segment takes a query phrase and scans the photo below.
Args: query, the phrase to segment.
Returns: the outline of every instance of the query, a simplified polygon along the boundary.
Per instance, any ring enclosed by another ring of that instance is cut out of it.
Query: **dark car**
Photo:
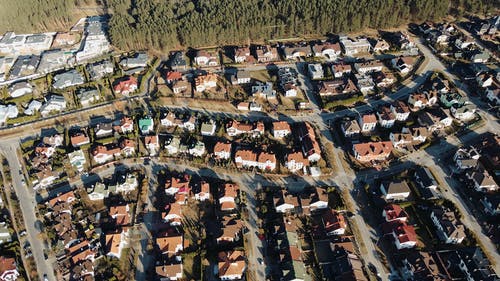
[[[368,265],[368,268],[372,273],[377,274],[377,270],[375,266],[370,262]]]

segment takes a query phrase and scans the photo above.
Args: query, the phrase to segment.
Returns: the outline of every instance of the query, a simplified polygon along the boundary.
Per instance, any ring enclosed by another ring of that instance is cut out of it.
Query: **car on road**
[[[372,273],[377,274],[377,270],[374,264],[370,262],[369,264],[368,262],[368,268]]]
[[[43,281],[48,281],[48,279],[47,274],[43,274]]]

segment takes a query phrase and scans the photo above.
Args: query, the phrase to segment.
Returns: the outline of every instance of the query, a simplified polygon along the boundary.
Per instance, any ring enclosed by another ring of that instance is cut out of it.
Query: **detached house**
[[[383,225],[383,230],[385,235],[389,235],[393,237],[395,245],[398,250],[412,248],[416,246],[417,242],[417,237],[414,226],[408,225],[404,222],[397,221],[393,221]]]
[[[202,122],[200,130],[202,136],[212,136],[215,134],[216,128],[217,127],[215,121],[211,120],[204,122]]]
[[[117,157],[121,155],[121,150],[119,146],[115,145],[110,145],[106,146],[102,145],[98,145],[92,149],[91,153],[95,162],[99,164],[101,164],[105,163],[114,159],[114,157]]]
[[[244,252],[240,251],[230,251],[226,252],[220,252],[218,256],[218,275],[219,279],[223,281],[230,280],[241,280],[244,276],[246,269],[246,259],[244,255]]]
[[[389,140],[390,139],[392,143],[394,148],[398,149],[401,148],[405,148],[412,144],[413,140],[412,135],[407,133],[393,133],[391,132],[389,136]]]
[[[377,118],[375,114],[364,114],[359,116],[359,123],[361,130],[361,132],[371,132],[375,130],[377,123]]]
[[[393,204],[389,204],[384,207],[382,214],[383,218],[384,217],[386,222],[398,221],[405,222],[407,221],[408,216],[406,212],[399,205]]]
[[[405,75],[409,73],[412,70],[415,63],[415,58],[413,57],[401,57],[397,58],[393,58],[391,62],[393,67],[397,70],[402,74]]]
[[[217,83],[218,79],[217,75],[212,73],[209,73],[204,75],[200,75],[195,78],[195,88],[197,92],[203,92],[217,87]]]
[[[281,139],[279,138],[283,138],[290,134],[291,134],[291,128],[289,123],[285,121],[276,121],[272,123],[272,131],[274,138]]]
[[[270,47],[272,46],[267,45],[265,46],[256,46],[256,53],[257,61],[260,63],[265,63],[277,60],[278,58],[278,54],[275,48]]]
[[[284,53],[286,59],[289,60],[300,58],[302,57],[303,58],[312,56],[311,48],[307,44],[307,46],[284,47],[283,49],[283,53]]]
[[[183,237],[182,235],[179,235],[175,236],[157,237],[156,242],[162,254],[165,254],[173,256],[173,255],[177,256],[178,255],[182,252],[184,248],[184,244]]]
[[[386,51],[390,49],[390,46],[388,42],[382,39],[378,39],[375,43],[373,47],[373,51],[376,52],[382,52]]]
[[[218,53],[214,51],[198,50],[194,59],[194,61],[196,65],[201,66],[215,66],[219,65],[218,58]]]
[[[313,45],[312,49],[313,49],[314,56],[319,57],[324,57],[328,59],[329,60],[335,60],[340,56],[342,52],[341,47],[339,43],[331,44],[333,43],[324,42],[326,43],[322,43]]]
[[[241,239],[243,227],[244,227],[244,223],[240,219],[230,216],[223,216],[222,221],[222,232],[220,236],[218,236],[216,240],[218,245],[219,244],[230,243],[238,241]]]
[[[125,95],[127,96],[137,90],[138,86],[137,79],[133,76],[129,76],[124,78],[115,85],[113,89],[115,93]]]
[[[420,114],[417,119],[419,124],[424,127],[427,127],[430,132],[438,131],[452,125],[453,119],[448,109],[437,108],[435,109],[429,110]]]
[[[127,241],[128,237],[128,231],[121,231],[120,233],[116,233],[106,234],[105,237],[105,241],[106,245],[107,255],[111,257],[120,258],[123,250],[128,245]]]
[[[228,135],[232,137],[243,134],[250,134],[254,137],[257,137],[263,135],[264,131],[264,123],[260,121],[257,122],[253,124],[246,124],[235,120],[230,120],[226,126],[226,131]]]
[[[145,135],[150,133],[154,131],[154,121],[152,117],[148,116],[145,117],[140,119],[139,118],[138,125],[139,129],[141,133],[141,134]]]
[[[450,111],[453,117],[459,120],[463,121],[467,121],[472,119],[476,116],[475,114],[476,110],[476,106],[470,103],[465,103],[465,104],[461,106],[457,105],[453,105],[450,109]]]
[[[495,192],[499,190],[499,188],[493,177],[480,165],[475,169],[466,173],[467,177],[468,178],[473,182],[475,190],[481,192]]]
[[[223,185],[222,190],[222,195],[219,197],[218,202],[219,202],[221,211],[231,211],[235,209],[236,205],[235,200],[238,195],[238,193],[239,187],[236,185],[231,183],[227,183]]]
[[[419,110],[426,107],[430,107],[435,105],[437,101],[437,96],[431,93],[427,92],[414,92],[416,93],[411,93],[408,98],[408,104],[412,106],[415,110]]]
[[[480,155],[478,151],[473,147],[466,148],[462,147],[457,150],[453,158],[455,162],[458,169],[463,170],[476,167],[478,163],[478,159],[480,158]]]
[[[381,127],[386,128],[392,128],[396,120],[396,114],[391,110],[392,106],[390,107],[386,105],[384,105],[379,107],[376,114],[377,114],[379,123]]]
[[[409,197],[411,192],[409,187],[406,181],[402,181],[398,180],[396,181],[388,181],[382,182],[380,186],[380,190],[383,195],[385,200],[388,201],[398,201],[405,200]]]
[[[392,103],[390,108],[393,114],[394,114],[397,121],[405,121],[408,119],[410,112],[410,110],[408,106],[404,101],[398,100]]]
[[[500,214],[500,195],[496,194],[485,194],[483,198],[479,201],[483,204],[484,210],[488,215],[493,216]]]
[[[353,120],[347,120],[342,122],[341,126],[342,132],[343,132],[345,137],[351,137],[359,134],[361,130],[359,125],[357,121],[355,119]]]
[[[223,159],[225,160],[230,159],[231,155],[231,143],[229,142],[222,142],[220,141],[216,143],[214,147],[214,156],[218,159]]]
[[[437,229],[438,235],[442,241],[447,244],[460,244],[465,237],[465,228],[456,218],[454,212],[441,206],[433,208],[430,216],[434,224]]]
[[[124,116],[118,120],[114,122],[114,130],[119,133],[126,134],[124,133],[129,133],[134,131],[134,124],[133,120],[130,117]]]
[[[369,61],[361,63],[357,63],[354,65],[356,70],[359,71],[357,72],[363,74],[365,73],[378,72],[382,71],[382,70],[384,66],[382,62],[374,60],[370,61]]]
[[[303,169],[303,168],[308,166],[309,164],[309,160],[303,156],[302,152],[298,151],[300,152],[294,152],[290,153],[287,155],[285,165],[288,170],[293,173]]]
[[[80,85],[84,83],[85,83],[84,77],[76,70],[74,69],[60,74],[55,75],[53,79],[53,87],[56,89],[62,89],[68,87]]]
[[[183,268],[182,263],[178,263],[180,264],[171,264],[159,265],[155,266],[156,274],[159,278],[160,281],[173,281],[182,280],[183,276]]]
[[[0,280],[3,281],[13,281],[17,280],[20,276],[20,274],[17,269],[16,259],[14,258],[8,258],[4,256],[0,256]]]
[[[343,63],[339,64],[333,64],[332,67],[332,71],[334,75],[335,78],[339,78],[343,76],[352,72],[352,67],[350,64],[346,64]]]
[[[429,133],[426,127],[416,127],[408,128],[404,127],[402,130],[402,133],[406,134],[410,134],[412,137],[413,144],[419,144],[424,143],[429,135]]]
[[[354,155],[357,160],[361,162],[382,161],[387,160],[391,154],[393,149],[392,142],[388,141],[382,142],[373,142],[354,144],[353,149]]]
[[[308,122],[298,123],[297,131],[297,135],[302,147],[302,151],[304,155],[308,160],[310,162],[316,162],[320,160],[322,156],[321,155],[321,149],[318,141],[317,141],[315,132],[312,126]]]
[[[70,138],[71,143],[74,148],[79,147],[86,144],[90,143],[90,139],[89,138],[84,131],[78,131],[80,132],[73,133]]]
[[[148,150],[151,156],[152,155],[157,155],[160,149],[159,138],[158,134],[153,136],[146,136],[144,139],[145,146]]]
[[[340,39],[340,43],[342,46],[344,50],[345,55],[348,56],[352,56],[361,53],[367,53],[371,51],[372,47],[368,40],[365,38],[359,38],[355,41],[352,40],[346,37],[341,37]]]
[[[317,64],[308,64],[308,71],[309,75],[313,80],[322,79],[324,76],[324,74],[322,66],[320,63],[315,63]]]
[[[344,216],[336,211],[332,209],[329,209],[323,213],[322,218],[323,225],[326,232],[328,236],[335,235],[343,235],[347,226]]]
[[[289,193],[285,190],[281,190],[275,194],[273,199],[274,205],[276,212],[285,213],[293,213],[297,211],[300,205],[299,198]]]
[[[248,47],[236,47],[234,51],[234,57],[233,59],[235,63],[239,63],[250,62],[254,60],[254,59],[251,55],[250,48]]]

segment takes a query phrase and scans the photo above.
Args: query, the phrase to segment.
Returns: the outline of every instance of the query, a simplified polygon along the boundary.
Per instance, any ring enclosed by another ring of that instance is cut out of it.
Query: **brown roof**
[[[156,242],[162,252],[176,253],[176,247],[179,245],[183,245],[183,239],[181,235],[177,236],[160,237],[156,239]]]
[[[302,152],[298,151],[297,152],[293,152],[288,154],[287,157],[287,162],[289,162],[293,160],[297,163],[298,163],[302,162],[304,166],[310,165],[308,159],[303,156]]]
[[[225,142],[219,141],[215,144],[214,149],[214,153],[225,152],[230,152],[231,150],[231,143],[229,142]]]
[[[386,153],[390,153],[392,151],[393,147],[392,143],[389,141],[383,141],[379,142],[374,142],[362,143],[354,144],[353,147],[356,152],[360,155],[362,156],[369,155],[377,155]]]
[[[352,70],[352,68],[350,64],[336,64],[332,66],[334,67],[333,68],[334,72],[351,72]]]
[[[300,249],[297,246],[293,246],[293,245],[289,247],[290,254],[293,261],[302,261],[302,258]]]
[[[79,133],[74,135],[70,137],[71,141],[71,144],[74,146],[76,146],[82,143],[90,141],[89,140],[89,138],[83,133]]]
[[[231,197],[235,198],[237,196],[237,192],[239,189],[238,185],[230,183],[225,183],[223,187],[223,197]]]
[[[380,106],[378,110],[378,112],[380,119],[385,120],[394,120],[396,117],[394,113],[391,110],[389,106]]]
[[[162,277],[167,277],[167,278],[171,277],[175,277],[179,274],[181,274],[182,276],[183,270],[182,263],[177,264],[165,265],[156,266],[156,274]]]
[[[201,75],[195,78],[195,85],[202,85],[209,82],[217,82],[217,75],[212,73],[209,73],[205,75]]]
[[[225,276],[236,275],[242,275],[246,267],[245,257],[243,251],[235,251],[229,252],[220,252],[218,256],[219,260],[218,266],[219,270],[219,277]]]
[[[156,136],[146,136],[145,139],[145,144],[158,144],[159,142],[159,140],[158,135],[154,135]]]
[[[322,216],[323,221],[325,230],[328,232],[343,228],[345,229],[346,227],[346,223],[343,215],[334,210],[330,209],[329,210],[325,212]]]
[[[240,131],[250,132],[254,128],[253,124],[247,124],[236,120],[232,120],[228,122],[227,128],[234,128]]]
[[[74,191],[71,191],[61,194],[54,198],[49,201],[49,205],[53,207],[58,203],[61,202],[69,202],[75,199],[75,194],[72,192]]]
[[[17,268],[16,263],[14,258],[9,258],[2,256],[0,256],[0,275],[7,271],[16,270]]]
[[[410,189],[406,181],[402,180],[394,180],[396,181],[392,181],[383,183],[383,184],[386,189],[386,193],[389,194],[393,194],[410,192]]]
[[[222,230],[222,234],[217,238],[222,240],[229,239],[234,239],[238,233],[240,233],[243,227],[243,223],[244,222],[239,219],[232,217],[225,216],[224,218],[223,216],[222,226],[223,224]]]
[[[112,206],[109,208],[109,212],[110,216],[116,216],[116,224],[119,225],[126,225],[130,223],[130,215],[127,210],[128,209],[128,205],[122,205],[118,206]]]
[[[107,251],[113,253],[117,253],[118,251],[121,240],[121,234],[119,233],[115,233],[111,234],[106,234],[105,239]]]
[[[264,152],[261,152],[258,156],[258,160],[256,160],[260,163],[266,163],[268,161],[272,163],[276,163],[276,158],[275,154],[268,153]]]
[[[291,131],[291,128],[289,123],[285,121],[277,121],[272,123],[273,125],[273,130],[284,130]]]
[[[405,102],[401,100],[396,100],[398,101],[394,101],[392,105],[394,108],[396,112],[401,113],[406,113],[410,112],[410,110],[408,106]]]
[[[375,123],[377,122],[377,118],[376,118],[375,114],[364,114],[362,117],[363,124],[370,123]]]
[[[386,220],[390,221],[391,220],[403,218],[407,218],[407,214],[406,213],[399,205],[394,204],[390,204],[384,207],[384,208],[386,219]]]
[[[236,158],[240,157],[242,160],[251,161],[256,161],[257,159],[257,153],[251,150],[237,150],[235,154],[235,158]]]

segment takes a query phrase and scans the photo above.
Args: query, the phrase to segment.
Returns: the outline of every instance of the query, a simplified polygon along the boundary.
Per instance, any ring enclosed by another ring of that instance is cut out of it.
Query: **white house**
[[[309,64],[308,67],[308,72],[310,77],[314,80],[318,79],[322,79],[324,76],[324,74],[322,66],[320,63],[315,63],[317,64]]]
[[[66,101],[64,97],[63,96],[55,95],[52,94],[45,102],[40,109],[40,114],[44,117],[48,116],[51,112],[58,112],[62,111],[66,109]]]
[[[86,159],[82,150],[76,150],[76,151],[69,153],[68,156],[71,165],[76,168],[79,172],[82,172],[85,164],[86,164]]]
[[[380,186],[381,193],[382,193],[387,201],[394,200],[406,200],[410,195],[410,189],[406,181],[392,181],[390,182],[382,182]]]
[[[459,120],[463,121],[467,121],[472,119],[475,117],[476,107],[475,105],[468,103],[465,104],[459,107],[456,103],[450,109],[450,111],[453,117]]]
[[[277,139],[283,138],[290,134],[291,134],[291,128],[289,123],[285,121],[277,121],[272,123],[273,126],[272,131],[274,138],[279,138]]]
[[[116,192],[119,192],[128,193],[135,190],[138,186],[138,181],[134,174],[128,173],[130,174],[124,175],[122,176],[121,181],[123,181],[116,186]]]
[[[29,94],[33,92],[33,86],[30,84],[26,82],[20,82],[13,84],[9,87],[8,91],[10,96],[13,98],[21,97],[22,96],[26,94]]]

